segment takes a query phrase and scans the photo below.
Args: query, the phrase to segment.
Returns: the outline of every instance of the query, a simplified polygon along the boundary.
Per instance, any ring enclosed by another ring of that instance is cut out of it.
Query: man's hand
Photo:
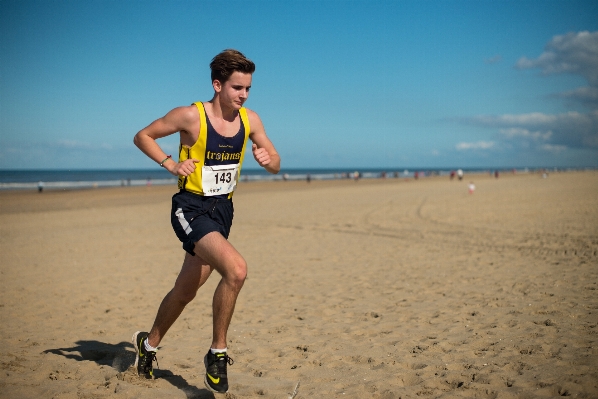
[[[194,159],[188,159],[184,161],[176,164],[176,161],[165,163],[164,166],[170,173],[176,176],[187,176],[191,175],[194,171],[196,167],[196,163],[201,161]]]
[[[260,166],[264,167],[269,164],[270,164],[271,160],[270,156],[268,152],[265,148],[258,148],[256,144],[252,144],[252,150],[254,158],[258,163]]]

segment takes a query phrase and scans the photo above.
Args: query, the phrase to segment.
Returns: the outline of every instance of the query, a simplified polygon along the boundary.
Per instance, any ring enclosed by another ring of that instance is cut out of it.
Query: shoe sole
[[[132,342],[134,346],[136,354],[135,359],[134,367],[137,374],[138,376],[139,374],[137,370],[138,370],[139,356],[139,349],[137,343],[137,338],[141,331],[138,331],[134,333],[132,337]]]
[[[214,389],[214,388],[209,385],[207,378],[208,378],[206,374],[204,377],[204,384],[208,390],[209,390],[214,393],[219,394],[224,394],[228,392],[228,390],[226,391],[218,391]]]

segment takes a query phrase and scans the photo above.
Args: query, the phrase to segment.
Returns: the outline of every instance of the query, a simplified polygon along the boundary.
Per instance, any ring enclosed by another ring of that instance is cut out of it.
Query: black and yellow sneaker
[[[204,358],[204,362],[206,369],[206,373],[204,381],[205,384],[208,389],[215,393],[226,393],[228,390],[227,365],[232,365],[234,362],[232,358],[228,357],[227,352],[213,354],[210,349]]]
[[[145,348],[145,340],[147,340],[148,334],[147,332],[142,332],[138,331],[133,335],[132,340],[136,350],[135,366],[137,370],[137,374],[146,378],[150,379],[154,379],[153,369],[152,362],[156,361],[157,363],[156,352],[152,351],[147,351]]]

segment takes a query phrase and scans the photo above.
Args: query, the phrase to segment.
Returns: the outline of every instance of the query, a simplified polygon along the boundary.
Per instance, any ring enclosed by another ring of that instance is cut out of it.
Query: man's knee
[[[186,289],[175,284],[175,286],[171,292],[171,295],[173,295],[173,298],[179,302],[183,305],[186,305],[192,301],[195,297],[197,293],[197,290],[194,290]]]
[[[240,256],[231,262],[232,265],[229,270],[226,277],[229,281],[240,289],[242,287],[247,276],[247,264],[245,260]]]

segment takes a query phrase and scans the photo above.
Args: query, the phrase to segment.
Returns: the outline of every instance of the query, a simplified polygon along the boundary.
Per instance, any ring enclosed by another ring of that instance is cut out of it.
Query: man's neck
[[[238,111],[232,108],[225,107],[221,104],[217,95],[214,95],[213,99],[210,101],[212,114],[217,118],[220,118],[226,121],[231,122],[235,120],[238,114]]]

